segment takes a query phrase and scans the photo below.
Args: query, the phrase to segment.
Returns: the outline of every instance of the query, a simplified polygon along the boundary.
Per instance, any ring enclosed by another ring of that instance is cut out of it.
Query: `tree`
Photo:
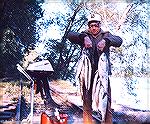
[[[57,79],[69,80],[73,80],[74,76],[74,70],[75,64],[77,61],[79,54],[78,55],[76,54],[80,49],[78,45],[74,45],[69,42],[68,42],[66,37],[68,32],[71,30],[78,30],[82,27],[86,20],[84,14],[78,19],[80,20],[76,19],[78,13],[84,13],[84,11],[82,9],[82,4],[78,4],[80,5],[75,5],[72,8],[71,12],[66,14],[59,12],[59,11],[54,13],[53,11],[54,17],[55,18],[49,18],[44,20],[44,16],[42,20],[43,21],[39,20],[38,25],[39,23],[38,29],[37,29],[40,34],[41,31],[46,32],[43,30],[47,30],[46,31],[50,29],[57,25],[62,35],[60,39],[56,39],[56,40],[49,37],[47,41],[43,40],[45,42],[45,46],[47,50],[46,53],[43,54],[44,58],[46,58],[51,62],[54,69],[55,73]],[[45,40],[47,38],[46,36]],[[51,17],[53,16],[52,14]],[[51,28],[49,28],[50,26]],[[50,33],[49,35],[51,35]],[[42,28],[44,29],[41,29]]]
[[[35,33],[35,21],[42,16],[41,8],[40,7],[36,1],[32,0],[12,0],[6,1],[8,0],[3,0],[1,6],[1,16],[0,20],[1,36],[1,53],[0,57],[2,58],[1,61],[1,67],[4,67],[1,69],[3,69],[1,73],[3,73],[2,76],[5,72],[8,74],[13,74],[12,70],[16,70],[14,71],[17,72],[16,67],[16,63],[18,63],[22,61],[23,55],[29,48],[33,49],[36,41]],[[9,75],[5,75],[6,77]]]

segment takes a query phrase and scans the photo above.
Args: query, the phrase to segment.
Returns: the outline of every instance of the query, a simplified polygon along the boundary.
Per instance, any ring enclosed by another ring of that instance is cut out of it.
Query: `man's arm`
[[[109,33],[105,35],[103,39],[110,45],[108,46],[120,47],[123,41],[121,37],[114,35],[113,35],[110,33]]]
[[[84,39],[85,35],[81,33],[75,32],[69,32],[67,36],[67,39],[71,42],[79,45],[82,46],[84,42]]]

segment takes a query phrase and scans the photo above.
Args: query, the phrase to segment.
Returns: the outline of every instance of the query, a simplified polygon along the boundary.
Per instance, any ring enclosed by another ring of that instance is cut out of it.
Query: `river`
[[[129,77],[131,78],[110,77],[111,84],[112,96],[112,101],[117,104],[121,104],[135,109],[146,110],[150,110],[150,79],[145,77]]]

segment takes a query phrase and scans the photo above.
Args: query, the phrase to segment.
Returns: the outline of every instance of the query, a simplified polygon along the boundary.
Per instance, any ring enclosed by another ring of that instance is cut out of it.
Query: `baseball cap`
[[[99,14],[90,14],[88,17],[88,23],[94,21],[100,22],[101,20],[101,18]]]

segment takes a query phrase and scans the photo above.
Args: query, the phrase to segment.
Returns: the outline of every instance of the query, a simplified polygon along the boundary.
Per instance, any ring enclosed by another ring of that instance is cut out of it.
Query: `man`
[[[84,68],[81,68],[80,71],[80,75],[85,75],[80,78],[83,94],[83,108],[84,112],[83,115],[83,119],[85,123],[92,123],[92,102],[93,98],[92,97],[93,89],[93,85],[98,68],[104,68],[101,66],[105,65],[107,69],[105,72],[109,74],[107,75],[111,75],[110,62],[109,55],[110,57],[109,48],[111,46],[117,47],[121,46],[122,42],[122,39],[118,36],[113,35],[109,32],[108,31],[106,32],[101,29],[101,24],[100,19],[101,21],[100,15],[96,14],[91,14],[88,18],[88,29],[80,33],[76,32],[69,32],[67,36],[70,42],[80,45],[82,48],[82,58],[84,58],[85,59],[80,59],[84,65]],[[111,103],[111,92],[109,79],[106,78],[105,82],[103,82],[106,87],[107,91],[106,90],[107,102],[106,113],[104,116],[104,120],[101,120],[106,124],[111,124],[112,122]],[[102,58],[105,58],[103,62],[108,62],[105,64],[99,64]],[[102,92],[99,89],[98,93]],[[101,102],[100,99],[98,99],[98,102]],[[90,82],[88,85],[88,80],[90,80]],[[103,74],[104,72],[100,73],[98,74]],[[102,81],[103,80],[99,81],[101,83]],[[100,59],[98,58],[103,57]],[[87,76],[87,77],[85,76],[86,74]],[[108,64],[108,69],[107,67]],[[97,104],[96,102],[95,105]],[[101,119],[103,118],[102,116]]]

